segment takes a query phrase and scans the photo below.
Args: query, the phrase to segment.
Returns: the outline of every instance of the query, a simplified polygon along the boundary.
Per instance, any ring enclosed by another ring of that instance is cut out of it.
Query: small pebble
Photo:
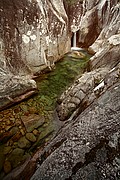
[[[33,129],[33,134],[37,136],[39,133],[39,131],[35,129],[34,131]]]
[[[28,133],[27,132],[26,137],[29,141],[34,142],[36,141],[36,138],[33,133]]]

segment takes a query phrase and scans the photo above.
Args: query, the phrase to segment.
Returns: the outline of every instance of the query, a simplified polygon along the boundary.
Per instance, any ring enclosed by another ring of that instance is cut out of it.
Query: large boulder
[[[0,105],[0,110],[1,110],[7,107],[24,99],[29,97],[31,95],[36,92],[37,87],[35,81],[33,80],[28,76],[20,76],[22,77],[16,75],[16,76],[9,72],[10,71],[6,72],[2,71],[0,73]]]
[[[81,16],[81,18],[79,24],[79,37],[78,35],[79,41],[79,45],[84,47],[88,47],[94,43],[97,38],[104,27],[106,27],[108,22],[111,17],[111,12],[112,12],[114,7],[117,3],[117,0],[108,1],[108,0],[103,1],[85,0],[84,0],[82,6],[83,6],[83,10]],[[115,33],[116,29],[111,30]],[[118,11],[116,15],[120,13]]]
[[[101,81],[109,71],[106,67],[106,69],[101,68],[96,70],[95,70],[91,72],[85,73],[84,72],[83,76],[76,80],[74,84],[67,89],[61,96],[58,101],[57,111],[58,113],[59,119],[63,121],[63,120],[67,120],[77,108],[81,107],[81,111],[87,107],[89,103],[88,104],[89,99],[88,95],[90,92],[91,96],[93,91],[94,93],[94,89]],[[83,102],[86,101],[85,105],[83,107]],[[94,96],[94,100],[96,98],[95,94]]]
[[[117,82],[120,76],[120,62],[116,67],[112,69],[104,68],[94,69],[96,70],[83,74],[83,76],[76,80],[74,84],[67,89],[61,96],[58,100],[57,111],[59,118],[59,119],[63,121],[68,120],[68,118],[72,120],[75,119],[72,117],[75,117],[83,111],[97,98],[103,93],[110,87]]]
[[[95,55],[90,59],[91,70],[99,67],[104,67],[108,66],[111,68],[115,66],[119,61],[120,63],[120,50],[119,52],[120,46],[120,20],[119,22],[120,16],[120,4],[118,4],[112,8],[111,11],[110,16],[106,24],[98,37],[94,43],[89,47],[89,51]]]

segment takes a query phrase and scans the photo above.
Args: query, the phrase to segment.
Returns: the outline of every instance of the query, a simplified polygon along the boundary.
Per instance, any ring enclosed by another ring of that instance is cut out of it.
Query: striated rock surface
[[[89,106],[92,102],[102,94],[110,87],[115,83],[117,82],[120,76],[120,62],[114,69],[102,68],[97,69],[93,71],[86,73],[80,78],[76,80],[74,84],[66,90],[67,91],[63,93],[58,101],[57,111],[59,117],[61,121],[66,120],[71,116],[70,120],[71,118],[73,121],[73,117],[76,116]]]
[[[0,53],[2,57],[1,68],[8,68],[14,73],[18,73],[23,72],[23,73],[27,72],[26,67],[33,72],[37,72],[41,70],[43,66],[50,66],[49,58],[53,62],[58,59],[58,57],[64,54],[68,49],[67,43],[69,39],[68,40],[67,27],[67,17],[62,1],[58,1],[58,3],[55,1],[42,1],[36,0],[32,3],[30,0],[20,1],[22,2],[16,1],[11,1],[9,2],[1,0],[0,5],[1,9],[0,14],[1,12],[1,30],[5,33],[1,33],[1,51]]]
[[[14,75],[8,72],[5,72],[1,71],[0,74],[0,80],[1,78],[0,85],[0,110],[4,109],[4,108],[8,107],[8,106],[23,100],[23,99],[28,98],[28,97],[36,92],[37,86],[34,80],[30,79],[30,77],[28,76],[25,77],[23,76],[20,77],[19,75],[14,76]]]
[[[69,51],[70,47],[70,40],[68,32],[68,19],[65,11],[64,6],[62,1],[36,0],[35,1],[25,0],[20,1],[12,0],[14,1],[0,0],[0,25],[1,23],[0,32],[0,93],[1,91],[0,98],[1,103],[0,106],[0,110],[13,102],[16,102],[15,97],[20,96],[25,93],[31,91],[35,88],[36,90],[35,82],[30,80],[34,74],[39,74],[44,68],[53,66],[55,61],[60,58],[64,54]],[[24,96],[18,100],[24,99]]]
[[[120,45],[120,20],[119,22],[120,16],[120,5],[119,1],[115,0],[116,1],[110,0],[104,0],[98,1],[84,0],[82,4],[82,8],[81,15],[79,23],[75,22],[75,27],[77,30],[77,44],[80,46],[85,47],[89,47],[89,51],[95,56],[91,57],[90,62],[91,69],[95,69],[95,68],[108,66],[112,68],[113,67],[120,61],[120,51],[119,53]]]
[[[116,20],[113,18],[114,20],[112,21],[112,16],[114,13],[114,6],[117,5],[118,7],[117,0],[100,0],[102,1],[96,0],[98,1],[90,0],[84,0],[82,5],[83,9],[82,14],[81,12],[81,17],[79,25],[79,44],[83,46],[87,46],[87,47],[94,43],[97,38],[103,29],[110,25],[110,23],[114,25],[114,29],[112,26],[113,29],[111,29],[112,33],[115,34],[117,29],[118,29],[118,25],[115,25],[113,22],[113,21],[118,21],[117,16],[119,16],[119,12],[116,12]]]
[[[95,54],[91,59],[90,63],[91,67],[91,69],[95,68],[108,66],[112,68],[113,67],[119,62],[120,62],[120,51],[119,53],[120,45],[120,20],[119,22],[120,16],[120,4],[118,4],[112,8],[110,13],[110,17],[109,18],[106,25],[105,25],[100,34],[96,40],[89,48],[90,52],[94,53]]]
[[[63,93],[58,101],[59,105],[57,107],[58,117],[59,115],[60,120],[64,120],[68,119],[77,108],[81,105],[82,110],[88,106],[88,102],[87,102],[89,98],[88,96],[89,92],[91,95],[93,90],[94,93],[94,89],[100,82],[105,76],[107,74],[109,70],[107,69],[101,69],[103,68],[87,73],[86,72],[83,76],[76,80],[74,84],[66,90],[67,91]],[[86,99],[86,103],[84,103],[86,105],[83,105],[83,103],[84,99]],[[96,98],[95,94],[94,96],[94,100]],[[92,99],[92,94],[91,97]]]

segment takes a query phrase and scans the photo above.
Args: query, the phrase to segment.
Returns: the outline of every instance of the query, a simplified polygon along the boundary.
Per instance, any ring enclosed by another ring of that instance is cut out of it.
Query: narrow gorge
[[[120,1],[118,0],[20,0],[0,0],[0,180],[84,180],[120,180]]]

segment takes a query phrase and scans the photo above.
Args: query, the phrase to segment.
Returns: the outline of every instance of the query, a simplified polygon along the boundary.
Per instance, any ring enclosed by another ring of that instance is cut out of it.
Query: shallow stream
[[[39,77],[35,79],[38,87],[38,93],[26,100],[20,103],[0,112],[0,124],[1,122],[0,129],[0,171],[1,173],[0,178],[7,174],[13,169],[22,163],[28,158],[32,156],[39,148],[46,145],[61,126],[61,124],[55,115],[54,111],[56,106],[56,101],[65,90],[69,86],[74,82],[76,78],[81,76],[83,72],[87,70],[88,63],[90,56],[85,51],[81,51],[84,55],[80,57],[75,53],[69,53],[64,56],[60,61],[55,64],[55,68],[51,71],[46,73],[42,73]]]

